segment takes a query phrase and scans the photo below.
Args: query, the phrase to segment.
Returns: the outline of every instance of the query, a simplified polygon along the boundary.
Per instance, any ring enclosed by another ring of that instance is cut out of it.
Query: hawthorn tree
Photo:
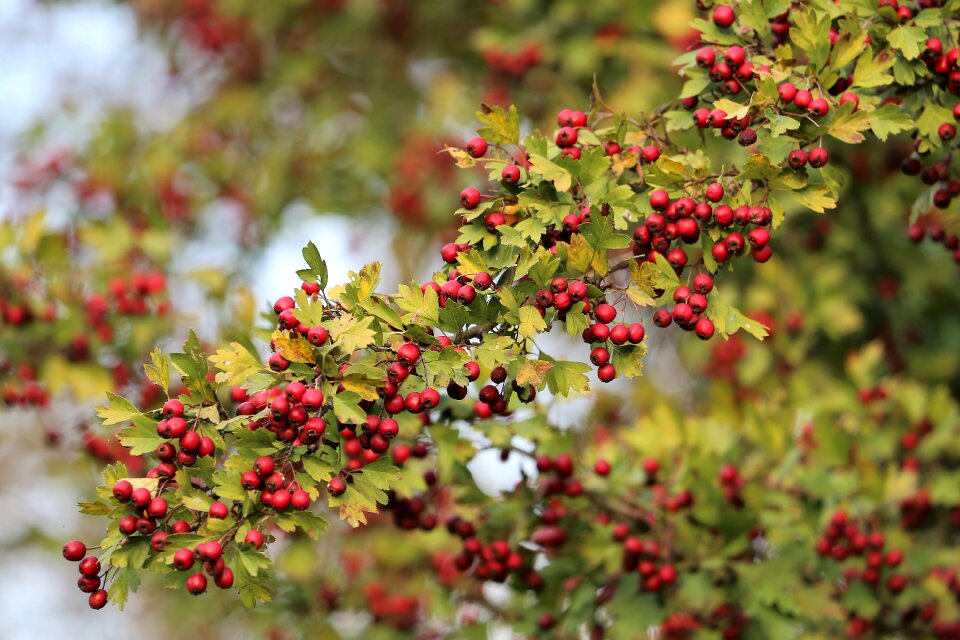
[[[220,586],[248,607],[277,598],[300,612],[304,628],[349,635],[326,614],[341,609],[372,614],[366,637],[484,637],[493,623],[528,636],[638,638],[655,631],[665,638],[960,637],[954,543],[960,522],[957,380],[956,239],[948,209],[960,187],[952,154],[960,79],[955,42],[960,2],[771,2],[705,6],[695,45],[673,63],[684,81],[676,100],[644,113],[621,113],[594,88],[589,110],[563,109],[553,129],[522,136],[518,109],[482,106],[478,136],[446,151],[476,182],[459,193],[458,237],[440,250],[443,267],[429,279],[379,294],[380,266],[373,263],[334,287],[316,246],[307,242],[296,290],[274,302],[267,359],[239,340],[207,352],[193,333],[179,353],[154,352],[145,372],[168,399],[153,410],[113,393],[97,413],[105,426],[122,425],[121,444],[153,465],[143,478],[121,463],[106,468],[103,487],[80,510],[107,519],[107,536],[96,545],[68,542],[63,556],[77,562],[92,608],[124,603],[146,573],[196,596]],[[521,483],[495,498],[480,491],[467,465],[481,449],[524,462]],[[640,379],[649,344],[661,351],[668,335],[689,358],[689,385],[663,369]],[[584,426],[557,429],[556,399],[589,392],[597,397]],[[296,565],[321,560],[308,538],[337,551],[313,573]],[[565,358],[562,336],[588,346]],[[948,251],[911,247],[928,236]]]

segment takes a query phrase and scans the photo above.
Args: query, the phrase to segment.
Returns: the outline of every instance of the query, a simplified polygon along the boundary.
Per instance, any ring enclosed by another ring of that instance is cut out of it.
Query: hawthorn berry
[[[121,502],[126,502],[130,500],[134,489],[131,483],[126,480],[120,480],[113,485],[112,492],[115,498]]]
[[[695,327],[695,334],[702,340],[708,340],[712,338],[715,332],[715,325],[710,319],[701,317],[701,318],[697,320]]]
[[[332,496],[338,496],[346,492],[347,487],[346,483],[341,476],[335,476],[328,482],[328,490]]]
[[[829,158],[828,152],[821,147],[812,148],[808,155],[808,162],[812,168],[820,168],[828,164]]]
[[[206,590],[207,584],[207,578],[201,573],[194,573],[187,578],[186,585],[188,592],[194,595],[200,595]]]
[[[712,14],[712,21],[718,26],[722,28],[729,28],[734,23],[736,16],[734,10],[728,6],[722,5],[715,8]]]
[[[474,158],[479,158],[484,156],[488,149],[488,143],[484,138],[477,136],[468,141],[465,148],[469,155]]]
[[[102,609],[106,605],[108,598],[108,592],[103,589],[99,589],[90,594],[88,600],[89,608],[96,610]]]
[[[82,560],[87,550],[85,545],[82,541],[76,540],[67,542],[63,547],[62,552],[64,558],[69,561],[78,561]]]
[[[461,191],[459,198],[462,207],[468,209],[474,209],[479,205],[481,198],[480,192],[476,188],[470,187]]]
[[[512,185],[519,182],[521,175],[520,168],[515,165],[506,165],[501,172],[501,179],[504,183]]]

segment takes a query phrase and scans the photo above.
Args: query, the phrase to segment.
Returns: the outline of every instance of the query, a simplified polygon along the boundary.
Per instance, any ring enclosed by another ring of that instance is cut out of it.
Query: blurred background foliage
[[[180,344],[189,326],[199,327],[206,343],[232,338],[253,345],[253,328],[269,300],[296,284],[292,273],[267,269],[271,255],[293,252],[312,237],[343,273],[372,258],[385,260],[384,289],[422,274],[436,259],[436,247],[453,236],[457,192],[478,175],[456,170],[444,146],[461,146],[475,128],[478,104],[518,105],[524,130],[551,125],[561,107],[585,108],[594,86],[621,112],[643,112],[673,98],[681,85],[670,63],[697,40],[688,23],[699,14],[692,2],[551,0],[134,0],[118,2],[135,15],[143,46],[159,48],[168,63],[161,90],[179,96],[183,107],[173,118],[147,117],[126,105],[104,109],[78,145],[61,145],[62,115],[38,123],[22,138],[13,183],[19,195],[0,227],[0,418],[6,474],[41,483],[29,500],[49,503],[40,510],[71,511],[76,495],[94,484],[99,465],[121,454],[104,428],[88,429],[93,406],[107,390],[134,392],[138,406],[148,409],[161,399],[140,368],[154,346]],[[929,243],[915,247],[904,234],[917,183],[898,174],[904,146],[874,143],[831,152],[850,178],[836,213],[792,216],[780,232],[772,262],[738,269],[726,287],[739,306],[773,329],[762,345],[748,336],[702,344],[656,334],[643,381],[565,410],[569,429],[557,433],[557,450],[576,442],[609,459],[672,455],[682,447],[710,478],[722,460],[754,447],[768,454],[754,458],[758,470],[775,460],[787,484],[804,472],[781,462],[805,454],[799,442],[816,441],[825,461],[805,487],[819,486],[825,504],[869,488],[893,512],[908,480],[876,478],[874,466],[847,465],[849,451],[857,446],[889,455],[904,428],[927,413],[956,414],[947,392],[960,393],[960,298],[952,255]],[[442,637],[444,621],[487,615],[446,596],[443,560],[458,550],[445,530],[399,532],[385,514],[369,527],[316,542],[292,537],[276,553],[281,585],[275,606],[243,611],[231,593],[196,599],[147,584],[132,605],[140,638],[187,632],[194,637],[408,637],[414,621],[436,620],[418,627],[418,638]],[[64,532],[14,517],[5,552],[41,548],[56,553]],[[884,434],[862,395],[882,387],[907,409]],[[497,445],[486,468],[502,490],[520,479],[516,454],[500,465]],[[432,492],[433,507],[479,499],[478,491],[461,486],[455,496]],[[505,499],[478,507],[505,524],[519,515]],[[456,637],[488,637],[489,627],[467,624]],[[126,637],[124,627],[97,627],[97,638]],[[52,579],[69,585],[72,568],[57,565]],[[96,613],[58,614],[85,626]],[[703,503],[703,518],[723,505],[722,499]],[[68,521],[72,538],[92,523]],[[949,505],[957,489],[943,486],[942,502]],[[720,145],[705,142],[715,159],[726,153]],[[389,624],[365,627],[369,614]],[[496,608],[479,590],[474,601]],[[4,494],[4,512],[18,501]]]

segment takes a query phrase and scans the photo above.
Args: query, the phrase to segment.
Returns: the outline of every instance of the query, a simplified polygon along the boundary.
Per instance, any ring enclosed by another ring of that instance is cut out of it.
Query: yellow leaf
[[[515,378],[517,384],[524,385],[532,384],[538,388],[542,388],[546,381],[545,374],[553,367],[552,363],[540,360],[527,360],[521,367]]]
[[[458,167],[463,168],[472,168],[476,163],[475,159],[470,156],[467,152],[461,149],[452,147],[445,147],[444,149],[450,156],[454,158]]]
[[[315,363],[313,347],[307,340],[300,335],[295,333],[287,333],[276,329],[272,337],[277,352],[291,362],[306,363],[311,364]]]
[[[259,358],[250,352],[240,343],[232,342],[229,349],[220,349],[208,358],[215,367],[220,370],[214,378],[217,383],[233,386],[239,386],[248,380],[260,370],[262,366]]]

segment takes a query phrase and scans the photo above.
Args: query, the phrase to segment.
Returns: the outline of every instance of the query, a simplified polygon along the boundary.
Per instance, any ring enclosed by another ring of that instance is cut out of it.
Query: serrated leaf
[[[826,185],[810,185],[803,189],[794,192],[793,195],[797,202],[811,210],[819,213],[823,213],[828,209],[832,209],[836,207],[837,201],[830,188]]]
[[[859,56],[854,72],[853,87],[871,88],[889,85],[894,81],[893,76],[888,72],[897,59],[889,52],[882,52],[875,57],[869,49]]]
[[[302,250],[303,257],[310,268],[321,290],[326,289],[328,278],[328,270],[327,265],[320,255],[319,251],[314,243],[311,240]]]
[[[489,142],[497,144],[516,145],[519,141],[519,126],[520,118],[516,107],[512,104],[506,112],[500,106],[488,107],[476,113],[478,120],[486,125],[478,130],[478,134]]]
[[[408,312],[403,317],[403,321],[409,324],[415,324],[423,326],[435,327],[439,322],[439,299],[436,291],[429,287],[424,291],[415,283],[408,285],[400,285],[398,289],[399,293],[395,301],[400,309]]]
[[[155,384],[163,389],[165,395],[169,395],[169,361],[163,353],[161,349],[158,347],[151,352],[151,358],[152,364],[144,364],[145,376]]]
[[[282,331],[278,329],[272,335],[272,340],[275,350],[288,360],[292,362],[313,364],[315,361],[314,348],[303,336],[298,333],[290,331]],[[256,371],[251,372],[247,371],[249,377],[256,373]]]
[[[589,389],[589,380],[584,373],[591,371],[591,366],[581,362],[569,361],[559,361],[551,359],[553,366],[546,374],[547,385],[551,393],[562,396],[568,396],[574,393],[585,391]]]
[[[140,583],[140,579],[138,570],[140,567],[119,569],[114,575],[108,591],[108,600],[116,606],[122,611],[124,608],[130,592],[136,592]]]
[[[333,402],[334,412],[339,422],[346,424],[358,425],[363,423],[367,418],[366,412],[360,408],[361,396],[354,392],[350,391],[344,391],[334,395]]]
[[[789,116],[779,114],[769,109],[766,113],[769,120],[769,130],[772,137],[778,137],[789,131],[799,129],[801,125],[799,121]]]
[[[541,316],[539,311],[534,306],[524,306],[519,309],[519,325],[518,327],[519,335],[524,338],[530,338],[546,330],[547,326],[545,319]]]
[[[209,357],[210,362],[220,371],[214,376],[217,383],[233,386],[240,386],[263,368],[259,358],[248,351],[246,347],[237,342],[231,342],[229,348],[220,349],[214,354]]]
[[[119,432],[118,439],[123,446],[128,448],[131,455],[142,455],[154,452],[157,446],[166,440],[157,434],[156,425],[153,421],[144,417],[141,419],[135,419],[132,424]]]
[[[367,316],[358,320],[355,316],[344,314],[330,322],[329,330],[334,343],[343,353],[351,354],[358,350],[363,349],[374,343],[376,339],[376,333],[370,328],[374,321],[373,317]]]
[[[871,129],[876,137],[882,141],[886,141],[889,136],[911,129],[916,125],[908,114],[898,106],[892,105],[884,105],[873,112],[871,122]]]
[[[107,392],[107,396],[110,404],[97,407],[97,414],[101,419],[103,424],[106,426],[117,424],[130,420],[134,417],[142,415],[140,411],[127,399],[117,394],[111,392]]]
[[[927,35],[924,29],[918,26],[914,26],[900,25],[887,34],[887,42],[895,49],[899,50],[906,60],[913,60],[919,57],[921,52],[921,44],[927,40]]]
[[[521,385],[533,385],[541,390],[546,381],[545,374],[554,366],[552,363],[540,360],[528,360],[523,363],[514,380]]]
[[[552,182],[557,191],[568,191],[572,184],[572,176],[569,171],[551,161],[545,157],[537,154],[531,154],[530,159],[530,171],[542,176],[546,180]]]
[[[719,289],[715,287],[708,295],[709,304],[705,314],[713,322],[717,331],[724,336],[728,336],[742,329],[761,340],[768,335],[768,329],[758,322],[747,317],[738,310],[730,305],[720,296]]]
[[[862,132],[871,128],[872,114],[862,110],[854,111],[852,104],[842,106],[827,128],[828,135],[849,144],[858,144],[866,140]]]

